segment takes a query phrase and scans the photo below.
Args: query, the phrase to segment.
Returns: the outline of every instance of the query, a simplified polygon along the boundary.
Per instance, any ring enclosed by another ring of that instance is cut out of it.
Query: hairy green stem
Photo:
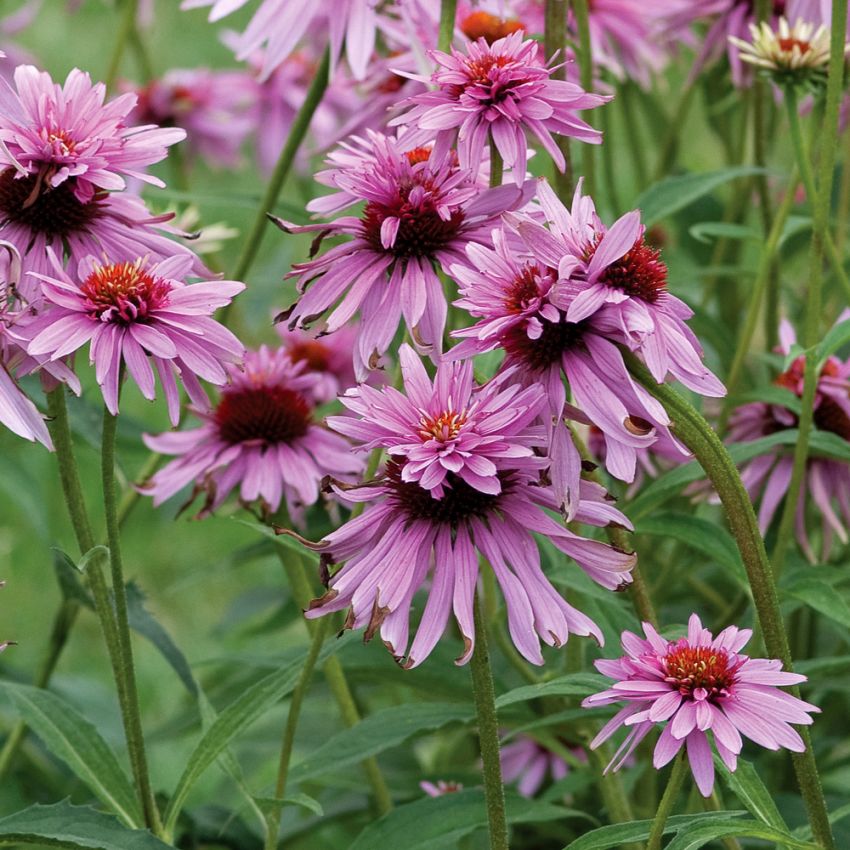
[[[129,626],[128,610],[121,549],[117,491],[115,476],[115,448],[118,417],[113,415],[104,407],[102,435],[101,468],[104,506],[114,605],[114,617],[117,645],[115,654],[116,668],[116,679],[120,679],[123,687],[119,689],[119,696],[123,693],[122,710],[125,732],[132,769],[147,826],[156,834],[161,834],[162,827],[149,776],[140,712]]]
[[[266,191],[251,228],[244,241],[244,247],[234,270],[233,278],[240,281],[244,279],[257,256],[268,223],[267,214],[273,211],[284,183],[290,171],[296,155],[305,137],[314,114],[323,97],[329,81],[330,51],[328,47],[324,53],[306,95],[303,103],[294,119],[292,127],[267,185]]]
[[[817,185],[805,147],[800,126],[796,93],[792,87],[786,87],[785,95],[792,140],[810,202],[813,206],[813,226],[803,342],[805,349],[804,385],[798,427],[799,433],[794,452],[792,472],[779,525],[773,557],[775,569],[781,570],[792,537],[801,488],[806,471],[809,447],[809,437],[813,424],[815,395],[818,380],[816,347],[820,337],[823,262],[825,249],[832,241],[829,226],[831,190],[837,144],[839,109],[842,96],[847,15],[847,4],[841,0],[832,0],[831,46],[826,103],[818,163],[819,170]]]
[[[544,53],[547,62],[551,62],[557,53],[556,62],[562,65],[551,72],[552,79],[566,80],[565,54],[567,39],[567,17],[569,4],[568,0],[545,0],[544,27]],[[564,202],[568,202],[573,192],[574,179],[569,140],[564,136],[557,136],[555,142],[564,158],[565,168],[562,173],[556,166],[554,176],[554,186],[557,194]]]
[[[664,831],[668,819],[673,809],[684,779],[688,769],[688,761],[684,746],[674,760],[671,773],[663,795],[655,814],[648,839],[647,850],[661,850]]]
[[[473,693],[476,709],[484,785],[490,841],[490,850],[509,850],[508,833],[500,758],[499,731],[495,702],[495,693],[489,657],[486,624],[483,620],[480,602],[476,593],[474,604],[474,622],[475,646],[470,663]]]
[[[794,198],[798,183],[796,172],[794,172],[768,235],[760,257],[755,280],[751,288],[744,326],[739,336],[726,384],[727,392],[720,420],[720,430],[723,431],[731,411],[731,406],[741,378],[744,364],[751,347],[757,324],[762,301],[770,279],[783,230],[794,204]]]
[[[294,743],[295,735],[304,699],[309,688],[320,651],[328,634],[330,623],[330,617],[324,617],[319,619],[313,632],[309,651],[292,694],[283,733],[274,798],[280,803],[269,816],[267,826],[266,850],[275,850],[277,845],[290,762]]]
[[[737,469],[725,446],[710,425],[690,403],[669,386],[657,384],[648,369],[630,352],[624,350],[623,355],[631,374],[663,404],[672,418],[674,434],[691,450],[709,478],[723,505],[746,571],[765,645],[770,657],[781,660],[786,670],[793,671],[793,666],[787,634],[780,608],[776,584],[751,502]],[[800,733],[805,745],[804,753],[791,753],[797,778],[815,839],[827,850],[834,850],[834,842],[819,776],[807,727],[801,727]],[[798,688],[793,688],[794,695],[799,695]]]
[[[138,8],[138,0],[124,0],[123,12],[118,27],[107,71],[104,78],[107,91],[113,90],[126,46],[131,37],[136,25],[136,19]]]
[[[589,0],[574,0],[572,5],[575,18],[578,37],[580,84],[585,91],[590,92],[593,87],[593,57],[589,23]],[[582,160],[584,176],[584,193],[591,196],[595,195],[595,170],[594,145],[584,144],[582,148]]]
[[[442,52],[449,53],[453,41],[456,16],[457,0],[441,0],[440,7],[440,17],[437,49]]]
[[[489,183],[490,187],[496,187],[502,185],[504,167],[502,158],[491,135],[489,144],[490,160],[490,178]]]
[[[341,718],[347,729],[355,726],[361,719],[354,697],[346,678],[342,664],[336,655],[332,655],[324,663],[322,671],[339,709]],[[300,559],[292,552],[278,547],[278,556],[286,575],[295,600],[301,609],[306,609],[314,595]],[[361,763],[372,790],[377,812],[381,815],[392,809],[392,797],[375,758],[370,756]],[[304,620],[309,634],[314,634],[318,626],[317,620]]]
[[[62,490],[80,555],[84,555],[94,546],[94,540],[82,491],[69,423],[65,397],[66,389],[63,384],[46,395],[49,420],[49,428],[54,445]],[[60,605],[54,617],[47,651],[34,680],[34,686],[41,688],[47,686],[58,663],[79,612],[79,604],[66,598]],[[26,734],[27,726],[25,720],[19,720],[13,727],[0,752],[0,778],[5,777]]]

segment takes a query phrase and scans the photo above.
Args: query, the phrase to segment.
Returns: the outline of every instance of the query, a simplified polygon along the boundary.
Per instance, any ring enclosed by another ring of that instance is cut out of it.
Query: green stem
[[[437,49],[442,52],[449,53],[453,41],[456,17],[457,0],[441,0],[440,11],[439,31]]]
[[[679,142],[696,90],[696,78],[686,80],[685,86],[681,91],[670,121],[666,135],[659,148],[660,152],[653,179],[658,182],[671,173],[677,157]]]
[[[830,199],[837,143],[839,107],[842,95],[847,14],[847,3],[833,0],[830,59],[822,137],[818,161],[819,171],[817,184],[805,146],[800,125],[796,92],[791,86],[785,87],[785,96],[791,135],[800,170],[813,210],[813,227],[803,343],[806,348],[803,391],[798,425],[799,433],[794,452],[792,474],[788,487],[773,554],[775,569],[781,570],[793,533],[800,492],[807,466],[810,434],[813,426],[814,404],[818,378],[816,347],[820,337],[823,263],[825,248],[832,243],[833,255],[839,260],[836,269],[843,271],[829,229]]]
[[[273,211],[284,183],[289,173],[297,153],[306,135],[313,116],[323,97],[329,81],[330,52],[328,47],[324,53],[307,93],[304,101],[295,118],[291,129],[274,169],[251,229],[245,239],[242,253],[237,263],[233,276],[237,280],[244,280],[257,255],[268,223],[267,214]]]
[[[95,545],[81,487],[69,423],[65,398],[66,388],[62,385],[47,394],[47,406],[51,436],[54,444],[63,494],[81,557]],[[79,604],[66,598],[60,605],[54,617],[47,653],[33,682],[36,687],[45,688],[49,682],[61,656],[79,611]],[[0,751],[0,779],[6,775],[26,734],[27,727],[25,721],[21,720],[15,724]]]
[[[132,484],[126,488],[119,501],[117,510],[119,527],[123,525],[141,498],[140,493]],[[135,477],[135,481],[144,482],[155,473],[159,465],[163,458],[162,454],[152,452],[148,457]]]
[[[482,757],[484,786],[490,841],[490,850],[509,850],[503,781],[501,771],[498,722],[495,704],[495,693],[489,656],[486,625],[483,620],[479,598],[476,593],[473,612],[474,618],[475,647],[470,664],[473,693],[476,709],[480,747]]]
[[[599,788],[603,803],[607,810],[609,821],[613,823],[628,823],[634,820],[634,813],[628,796],[623,785],[619,772],[604,772],[611,757],[609,749],[604,745],[595,749],[589,748],[589,741],[592,736],[588,734],[585,737],[586,744],[585,748],[591,761],[596,769],[599,780]],[[623,844],[621,850],[640,850],[641,844]]]
[[[361,719],[354,697],[346,678],[341,662],[335,654],[327,659],[322,668],[325,678],[337,704],[344,724],[348,728],[355,726]],[[285,552],[278,546],[278,555],[285,572],[296,602],[302,609],[306,609],[314,595],[303,569],[301,559],[296,557],[290,550]],[[378,814],[382,815],[392,809],[392,799],[388,788],[375,758],[371,757],[361,762],[372,790]],[[305,620],[308,633],[313,634],[318,627],[317,620]]]
[[[311,645],[292,695],[283,734],[275,791],[275,798],[279,803],[268,819],[267,830],[266,850],[274,850],[277,846],[289,768],[296,731],[304,699],[309,688],[318,657],[329,630],[330,618],[325,616],[319,620],[316,627],[313,631]]]
[[[664,831],[668,819],[672,811],[681,788],[683,781],[688,769],[688,763],[684,745],[674,761],[671,773],[665,790],[654,817],[647,845],[647,850],[661,850]]]
[[[124,0],[124,8],[119,25],[105,78],[105,84],[108,91],[113,91],[124,51],[134,29],[138,7],[138,0]]]
[[[635,178],[639,191],[645,189],[649,182],[649,167],[646,160],[645,147],[638,135],[638,120],[634,102],[636,87],[633,83],[626,81],[620,88],[620,102],[625,126],[629,128],[633,137],[627,146],[631,155]]]
[[[739,384],[746,358],[751,349],[758,321],[761,304],[770,279],[780,240],[786,223],[794,204],[794,198],[798,182],[795,172],[792,176],[781,205],[774,219],[760,258],[755,280],[750,291],[750,297],[746,312],[745,324],[739,337],[726,383],[727,393],[720,422],[720,431],[724,430],[731,408],[732,401]]]
[[[489,145],[490,157],[490,179],[489,183],[490,187],[496,187],[501,185],[503,180],[503,161],[491,136]]]
[[[568,0],[545,0],[544,35],[544,52],[547,62],[551,62],[554,56],[558,54],[556,62],[563,63],[566,57]],[[573,192],[573,169],[569,141],[567,137],[557,136],[556,144],[564,158],[565,168],[563,172],[556,168],[554,176],[554,186],[557,194],[563,201],[568,202]],[[552,72],[552,79],[566,80],[566,66],[563,65]]]
[[[156,834],[160,834],[162,828],[149,777],[141,720],[130,635],[127,600],[122,560],[115,474],[115,445],[118,419],[104,407],[102,438],[101,468],[105,516],[114,605],[114,619],[117,642],[115,649],[116,679],[120,679],[124,688],[119,688],[119,697],[123,689],[122,712],[131,765],[147,826]]]
[[[579,45],[579,66],[581,87],[586,91],[590,92],[593,87],[593,59],[589,23],[589,0],[574,0],[573,7],[576,23]],[[584,193],[591,196],[595,195],[595,171],[594,146],[589,144],[582,145],[584,180]]]
[[[770,657],[781,660],[786,670],[793,671],[793,666],[787,635],[780,609],[776,584],[751,502],[737,469],[725,446],[706,420],[681,396],[667,385],[659,385],[641,362],[630,352],[624,351],[623,356],[632,375],[665,406],[672,419],[674,433],[692,452],[705,471],[721,501],[745,567],[765,645]],[[799,731],[806,747],[803,753],[792,753],[797,779],[815,839],[828,850],[835,847],[822,789],[807,727]],[[793,687],[792,692],[799,696],[799,690]]]

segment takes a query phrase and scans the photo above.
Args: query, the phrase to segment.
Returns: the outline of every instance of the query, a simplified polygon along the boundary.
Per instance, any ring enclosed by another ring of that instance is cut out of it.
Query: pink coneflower
[[[359,310],[362,320],[354,355],[358,378],[363,378],[390,346],[402,316],[419,350],[440,353],[447,312],[446,297],[434,264],[447,273],[450,264],[462,258],[464,247],[471,243],[488,243],[499,214],[524,205],[530,192],[510,186],[483,189],[470,173],[457,167],[451,152],[438,156],[427,148],[405,149],[401,142],[371,131],[365,139],[355,138],[328,157],[330,168],[316,175],[319,181],[340,191],[310,202],[308,210],[327,215],[364,200],[367,204],[360,217],[346,216],[329,223],[301,227],[280,221],[280,227],[289,232],[317,232],[322,236],[349,235],[354,239],[330,249],[322,257],[292,267],[302,296],[281,318],[289,318],[290,327],[305,327],[339,301],[327,319],[328,332],[339,330]]]
[[[311,374],[311,382],[307,391],[317,404],[323,404],[333,400],[344,391],[357,383],[354,372],[352,355],[358,332],[355,322],[346,326],[333,333],[323,335],[301,330],[289,330],[279,323],[276,327],[283,346],[293,363],[302,363]]]
[[[93,86],[88,75],[76,69],[70,73],[63,87],[53,83],[48,75],[30,66],[21,66],[15,72],[16,91],[10,89],[0,101],[0,135],[6,167],[0,170],[0,235],[17,246],[23,260],[23,297],[37,297],[25,272],[50,273],[47,248],[67,252],[72,267],[84,255],[146,255],[159,259],[178,253],[193,258],[195,273],[204,274],[204,266],[190,251],[159,234],[151,225],[160,225],[174,216],[152,216],[138,199],[120,191],[128,177],[163,186],[160,180],[145,174],[146,167],[165,157],[168,146],[182,139],[186,132],[177,128],[162,129],[149,126],[128,126],[125,122],[136,101],[130,93],[104,104],[105,87],[99,83]]]
[[[147,400],[155,399],[155,373],[159,377],[167,402],[170,419],[175,426],[179,419],[180,404],[177,377],[195,404],[206,407],[208,400],[197,378],[222,385],[228,377],[223,364],[239,361],[245,349],[232,333],[210,316],[244,289],[244,284],[233,281],[211,281],[187,285],[183,279],[191,272],[192,259],[180,255],[153,264],[144,259],[101,264],[91,256],[78,263],[78,279],[71,279],[54,256],[54,276],[38,275],[45,306],[31,321],[17,325],[15,331],[31,356],[60,361],[90,342],[90,358],[107,407],[114,416],[118,413],[119,379],[124,366]]]
[[[669,763],[685,744],[691,769],[700,792],[707,798],[713,790],[714,768],[708,731],[712,731],[715,749],[729,770],[734,772],[742,745],[742,735],[771,750],[785,748],[799,753],[804,750],[803,741],[789,723],[811,725],[809,713],[821,710],[777,688],[807,681],[805,676],[783,671],[779,660],[753,659],[738,653],[751,637],[751,630],[729,626],[715,638],[702,624],[697,614],[690,615],[687,637],[674,641],[664,640],[649,623],[642,624],[646,639],[624,630],[621,643],[626,655],[616,660],[599,660],[594,663],[600,672],[617,681],[610,689],[584,699],[583,707],[596,707],[621,702],[628,703],[606,724],[591,744],[595,749],[622,726],[632,727],[607,768],[617,770],[657,723],[666,723],[654,750],[653,765],[658,769]]]
[[[570,767],[562,756],[550,750],[529,735],[520,734],[509,743],[501,747],[500,754],[503,781],[507,784],[517,782],[517,789],[522,796],[530,798],[535,796],[548,778],[555,782],[560,781],[568,774]],[[572,752],[578,761],[587,761],[587,757],[583,749],[566,745]]]
[[[523,20],[513,16],[509,10],[504,10],[500,13],[481,8],[480,4],[458,3],[457,26],[463,35],[472,42],[477,42],[482,37],[489,45],[516,32],[526,32],[527,28]],[[505,6],[501,3],[492,5]]]
[[[375,49],[376,37],[382,23],[383,10],[379,10],[377,0],[316,0],[306,3],[295,0],[260,0],[253,16],[238,42],[237,59],[244,60],[257,49],[266,46],[262,75],[266,77],[290,55],[304,35],[310,30],[330,44],[332,64],[336,65],[344,49],[348,64],[355,78],[362,79]],[[214,23],[246,5],[249,0],[182,0],[181,9],[192,9],[210,6],[209,20]]]
[[[419,783],[421,789],[430,797],[438,797],[458,792],[463,790],[463,784],[458,782],[452,781],[439,780],[435,783],[428,781],[423,781]]]
[[[544,439],[541,429],[528,425],[545,402],[538,387],[523,389],[500,377],[480,388],[473,385],[471,364],[441,363],[433,383],[409,346],[402,345],[400,355],[406,395],[392,388],[377,390],[363,386],[348,393],[344,401],[364,419],[338,417],[329,424],[363,444],[387,446],[389,459],[381,476],[354,489],[334,488],[352,501],[372,503],[364,512],[313,546],[328,563],[346,562],[330,579],[327,594],[313,602],[307,616],[312,618],[350,607],[345,627],[364,628],[366,640],[378,632],[391,653],[409,669],[427,659],[453,611],[465,643],[459,664],[469,660],[475,641],[472,612],[481,555],[489,561],[506,599],[510,634],[520,653],[532,663],[543,664],[539,641],[560,647],[572,633],[602,637],[594,622],[566,603],[544,575],[533,533],[544,535],[559,550],[571,556],[596,581],[611,590],[628,583],[635,556],[576,535],[545,512],[556,507],[551,491],[540,483],[540,467],[546,463],[529,450]],[[606,499],[603,489],[586,481],[576,519],[594,525],[629,524]],[[433,566],[431,588],[414,641],[407,651],[411,602]]]
[[[609,101],[609,97],[588,93],[576,84],[550,78],[553,69],[543,64],[538,41],[524,39],[524,31],[517,31],[489,45],[484,38],[468,45],[465,53],[453,49],[451,55],[434,50],[428,53],[440,68],[429,79],[438,88],[409,98],[411,109],[390,123],[409,125],[409,137],[414,144],[423,144],[435,137],[438,149],[447,149],[456,141],[460,167],[476,170],[481,166],[488,139],[492,139],[506,166],[512,168],[517,186],[525,180],[528,150],[526,131],[536,138],[562,171],[565,165],[563,156],[552,135],[563,135],[594,144],[601,143],[601,134],[576,116],[576,110],[593,108]]]
[[[213,411],[194,410],[203,421],[201,428],[144,437],[146,445],[154,451],[178,456],[140,489],[153,498],[156,507],[189,484],[207,495],[201,516],[219,507],[233,489],[238,487],[241,501],[247,504],[259,501],[265,513],[275,513],[284,499],[291,519],[300,520],[304,508],[318,501],[320,481],[328,474],[347,480],[362,471],[362,461],[352,455],[348,442],[315,422],[310,390],[315,378],[303,362],[293,363],[285,349],[270,349],[264,346],[245,355],[244,369],[228,366],[231,383],[223,389],[218,404]]]
[[[806,510],[809,496],[823,519],[822,560],[828,559],[835,535],[845,546],[848,542],[847,527],[850,523],[850,465],[846,462],[813,454],[808,457],[806,472],[801,484],[795,520],[796,539],[807,558],[814,564],[817,560],[806,529]],[[792,447],[776,446],[767,453],[751,459],[741,470],[742,480],[752,500],[759,505],[759,523],[762,533],[766,533],[787,492],[793,469]],[[822,366],[815,396],[814,424],[816,428],[850,443],[850,362],[831,355]],[[798,427],[797,413],[779,404],[752,402],[737,408],[730,417],[729,440],[733,442],[749,442],[785,430]],[[799,356],[774,382],[800,398],[803,392],[804,356]],[[780,352],[787,356],[796,342],[795,331],[786,320],[780,325]],[[843,318],[850,318],[850,311],[846,311]]]
[[[130,117],[145,124],[180,127],[186,131],[188,147],[209,163],[232,167],[238,164],[240,147],[256,125],[255,107],[258,96],[257,84],[251,75],[244,71],[215,71],[205,68],[191,69],[172,69],[162,76],[135,90],[138,102]]]
[[[453,332],[464,340],[448,354],[460,359],[500,348],[506,350],[505,367],[518,367],[521,381],[544,388],[555,427],[549,439],[553,487],[563,510],[569,518],[575,509],[582,463],[562,419],[566,416],[599,427],[606,439],[606,465],[611,474],[627,482],[634,479],[638,451],[652,445],[660,431],[665,432],[671,422],[662,406],[630,377],[620,352],[611,337],[611,329],[592,315],[574,323],[567,319],[567,305],[559,299],[559,273],[567,277],[578,262],[558,231],[549,231],[537,224],[531,232],[526,227],[532,219],[521,219],[519,230],[528,245],[515,245],[512,233],[494,232],[494,250],[478,246],[468,247],[468,264],[452,266],[452,272],[460,287],[461,299],[455,303],[481,320],[476,325]],[[563,377],[568,381],[574,406],[568,405]]]

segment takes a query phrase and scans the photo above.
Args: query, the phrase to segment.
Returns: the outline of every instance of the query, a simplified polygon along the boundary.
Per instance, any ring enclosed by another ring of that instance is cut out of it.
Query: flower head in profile
[[[538,387],[523,389],[504,376],[478,388],[473,382],[471,364],[441,363],[433,382],[409,345],[401,346],[400,357],[406,391],[361,387],[346,394],[345,402],[359,417],[334,417],[328,424],[366,446],[385,446],[390,457],[380,477],[357,488],[334,488],[350,501],[371,503],[364,512],[313,546],[329,564],[345,562],[329,581],[327,594],[313,602],[306,616],[314,617],[349,608],[346,627],[364,629],[367,640],[379,631],[383,641],[405,668],[416,667],[431,653],[453,613],[465,642],[458,664],[469,660],[476,642],[472,619],[480,556],[488,561],[506,598],[510,634],[520,653],[533,664],[543,664],[540,642],[561,646],[571,633],[602,637],[594,622],[566,603],[544,575],[534,534],[543,535],[602,585],[612,590],[628,582],[635,556],[575,534],[546,513],[557,506],[551,491],[540,483],[540,469],[547,463],[529,450],[544,439],[542,429],[531,424],[546,402]],[[620,524],[628,527],[628,520],[608,503],[602,488],[586,481],[576,519],[594,525]],[[431,572],[431,588],[415,637],[408,650],[412,599]]]
[[[657,723],[665,724],[654,750],[653,765],[662,768],[685,746],[693,775],[702,796],[709,797],[714,785],[714,768],[709,731],[712,735],[715,749],[728,769],[734,771],[743,745],[742,735],[770,750],[804,751],[804,742],[790,724],[811,725],[810,713],[821,710],[781,690],[779,686],[794,685],[807,680],[805,676],[783,671],[781,661],[751,658],[740,653],[753,632],[730,626],[714,637],[694,613],[689,620],[687,636],[673,642],[665,639],[648,623],[642,624],[646,639],[625,630],[621,643],[626,655],[616,660],[600,660],[595,663],[600,672],[616,681],[612,688],[584,699],[583,707],[596,707],[623,702],[627,704],[602,729],[590,746],[597,747],[624,725],[630,730],[607,768],[617,770]]]
[[[514,739],[500,748],[500,756],[503,780],[507,784],[517,782],[517,789],[522,796],[529,798],[534,797],[548,779],[557,782],[566,777],[570,769],[566,760],[529,735],[519,733]],[[586,753],[581,748],[569,747],[577,761],[587,761]]]
[[[192,259],[195,273],[203,274],[207,271],[195,255],[158,232],[173,215],[152,216],[140,200],[123,191],[127,177],[162,186],[159,180],[145,173],[148,166],[165,158],[168,146],[186,137],[182,129],[131,125],[127,119],[137,99],[129,93],[105,103],[105,85],[92,83],[88,75],[75,69],[68,76],[63,86],[53,83],[49,75],[27,65],[15,69],[15,89],[2,82],[7,91],[0,99],[0,138],[3,164],[0,168],[0,235],[17,246],[23,262],[22,295],[31,302],[39,296],[27,272],[50,273],[49,247],[57,254],[67,253],[72,274],[77,261],[88,254],[116,256],[147,255],[159,260],[180,253]]]
[[[305,507],[318,501],[320,483],[327,474],[347,480],[362,471],[362,460],[352,455],[347,441],[315,421],[311,390],[316,378],[304,361],[294,362],[285,348],[271,349],[264,346],[245,355],[244,367],[227,366],[230,379],[213,411],[195,410],[203,424],[198,428],[143,437],[147,446],[156,452],[177,456],[139,489],[153,498],[155,507],[190,484],[207,496],[201,515],[217,509],[235,487],[245,504],[259,502],[265,513],[275,513],[284,499],[290,516],[299,521]]]
[[[565,168],[564,157],[552,136],[561,135],[596,144],[601,143],[601,134],[578,117],[576,111],[596,107],[608,101],[609,97],[586,92],[577,84],[551,78],[552,69],[543,63],[538,42],[525,38],[524,31],[517,31],[490,44],[483,38],[467,45],[464,52],[453,49],[451,54],[430,50],[430,55],[439,68],[429,79],[437,88],[409,98],[410,109],[391,123],[407,125],[412,143],[423,144],[435,137],[438,149],[446,149],[456,143],[460,167],[477,170],[483,161],[488,140],[492,140],[507,167],[511,168],[518,187],[525,180],[528,151],[527,132],[539,141],[561,171]]]
[[[243,142],[256,126],[257,83],[249,73],[244,71],[216,71],[205,68],[171,69],[162,76],[135,90],[138,100],[131,117],[145,124],[179,127],[186,131],[187,143],[191,151],[211,164],[232,167],[238,164],[240,148]]]
[[[821,516],[823,529],[821,559],[828,559],[836,537],[847,546],[850,521],[850,463],[821,454],[813,448],[807,459],[805,475],[801,483],[795,519],[795,536],[802,551],[813,564],[818,561],[807,530],[806,513],[811,504]],[[778,445],[747,462],[741,469],[742,480],[752,500],[759,506],[758,519],[762,534],[766,533],[787,493],[793,469],[793,446]],[[828,439],[850,443],[850,357],[845,361],[831,355],[822,365],[815,394],[814,425]],[[788,407],[779,403],[753,402],[742,405],[733,412],[729,424],[729,440],[736,443],[750,442],[797,427],[798,418],[792,398]],[[773,382],[798,398],[802,397],[805,362],[802,355],[793,360],[785,370]],[[796,343],[794,328],[785,319],[780,326],[780,352],[787,357]],[[850,311],[846,311],[838,321],[850,319]]]
[[[197,378],[219,385],[229,378],[224,364],[239,362],[245,349],[231,332],[212,318],[212,314],[244,289],[244,284],[233,281],[214,281],[186,284],[185,278],[191,271],[192,259],[178,255],[155,264],[141,258],[131,261],[101,263],[89,256],[78,263],[77,278],[72,279],[54,256],[53,276],[38,275],[45,306],[32,320],[15,326],[15,334],[23,343],[29,355],[57,362],[89,343],[89,355],[107,407],[114,416],[118,413],[119,381],[124,367],[147,399],[154,400],[157,376],[163,389],[172,423],[177,425],[180,409],[178,378],[195,404],[206,407],[209,401]]]
[[[458,13],[458,28],[463,35],[473,43],[483,38],[489,45],[513,33],[526,30],[524,22],[518,18],[494,13],[471,3],[459,4]]]
[[[280,317],[288,319],[290,328],[307,326],[336,304],[326,321],[326,331],[333,333],[346,324],[359,311],[361,319],[354,355],[355,369],[361,380],[389,348],[402,317],[420,351],[440,353],[447,312],[446,297],[435,266],[445,271],[463,255],[464,245],[487,242],[501,212],[521,207],[530,198],[531,182],[527,191],[510,186],[484,189],[470,173],[458,168],[451,151],[439,156],[428,148],[405,148],[399,141],[370,131],[365,139],[353,139],[329,156],[329,168],[316,178],[339,191],[315,200],[307,206],[313,212],[328,215],[365,200],[361,217],[344,216],[328,224],[315,224],[302,227],[278,221],[286,232],[317,232],[322,236],[348,235],[353,239],[330,249],[320,257],[294,266],[290,275],[298,278],[299,300]]]

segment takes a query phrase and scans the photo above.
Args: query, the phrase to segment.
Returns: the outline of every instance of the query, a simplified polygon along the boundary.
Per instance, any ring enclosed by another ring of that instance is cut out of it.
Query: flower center
[[[53,156],[69,156],[75,152],[76,142],[66,131],[60,128],[55,128],[51,130],[45,129],[41,129],[41,136],[51,147]]]
[[[435,440],[446,442],[456,438],[467,420],[465,412],[457,413],[450,411],[444,411],[436,417],[421,416],[419,434],[423,441]]]
[[[841,405],[829,395],[822,394],[814,413],[814,423],[818,429],[831,432],[850,442],[850,418]],[[799,397],[802,396],[805,366],[805,358],[801,356],[794,360],[790,367],[776,378],[774,383],[789,390]],[[820,377],[835,377],[839,374],[837,364],[832,360],[827,360],[820,373]]]
[[[104,322],[124,324],[143,322],[149,319],[153,311],[166,305],[172,286],[167,280],[153,276],[142,267],[142,260],[133,263],[127,262],[103,266],[95,269],[79,288],[85,297],[90,316]]]
[[[516,19],[504,19],[484,11],[479,10],[471,13],[460,23],[460,29],[469,39],[476,41],[480,38],[484,38],[488,44],[492,45],[495,41],[520,30],[524,29],[523,23]]]
[[[97,196],[89,203],[81,203],[73,193],[73,178],[66,180],[54,188],[44,186],[37,174],[17,179],[15,169],[7,168],[0,175],[0,210],[4,219],[22,224],[33,232],[62,237],[84,230],[88,224],[102,215],[102,205],[98,202],[104,195]]]
[[[454,239],[464,220],[464,213],[459,208],[453,211],[448,220],[441,218],[427,194],[431,187],[420,182],[414,182],[407,186],[400,187],[397,197],[392,203],[387,204],[371,201],[367,203],[361,221],[362,237],[376,250],[390,253],[399,258],[430,257]],[[384,249],[381,238],[381,225],[389,217],[398,217],[399,225],[393,247]]]
[[[304,340],[287,346],[287,352],[293,363],[305,362],[311,371],[320,372],[329,371],[329,353],[327,347],[317,340]]]
[[[431,153],[431,148],[421,146],[405,152],[405,155],[412,166],[422,162],[428,161]]]
[[[781,50],[788,53],[792,52],[793,48],[797,47],[800,53],[805,54],[811,49],[811,45],[808,41],[804,41],[793,37],[787,38],[779,38],[777,41]]]
[[[436,499],[416,482],[403,482],[400,476],[405,460],[392,457],[385,466],[385,478],[393,500],[398,508],[404,511],[411,520],[425,520],[433,523],[446,524],[456,527],[461,523],[474,517],[485,519],[497,507],[501,498],[511,488],[510,473],[499,473],[503,493],[496,495],[486,494],[477,490],[452,473],[447,474],[442,498]]]
[[[224,392],[214,414],[214,420],[222,439],[231,444],[258,440],[267,444],[290,443],[306,434],[311,422],[311,407],[301,395],[283,386],[259,386],[235,389]]]
[[[519,275],[509,286],[503,303],[510,313],[515,314],[523,313],[528,309],[540,298],[541,292],[540,282],[541,274],[540,270],[535,264],[527,264],[521,271]]]
[[[665,681],[675,684],[682,695],[690,695],[697,687],[706,690],[710,696],[725,696],[728,689],[736,681],[735,676],[739,663],[731,663],[727,651],[704,647],[693,647],[684,640],[668,645],[668,653],[662,660],[662,665],[666,673]]]
[[[520,325],[510,329],[502,340],[502,345],[509,354],[522,360],[530,368],[536,371],[544,370],[555,364],[560,362],[563,353],[582,344],[585,326],[585,322],[567,323],[562,312],[560,322],[551,322],[538,316],[542,326],[542,332],[536,340],[529,337],[525,327]]]
[[[642,236],[625,255],[605,269],[598,282],[621,290],[630,296],[639,298],[649,303],[655,303],[667,289],[667,268],[660,258],[659,250],[648,245]],[[588,262],[596,250],[598,243],[590,249],[587,255]]]

